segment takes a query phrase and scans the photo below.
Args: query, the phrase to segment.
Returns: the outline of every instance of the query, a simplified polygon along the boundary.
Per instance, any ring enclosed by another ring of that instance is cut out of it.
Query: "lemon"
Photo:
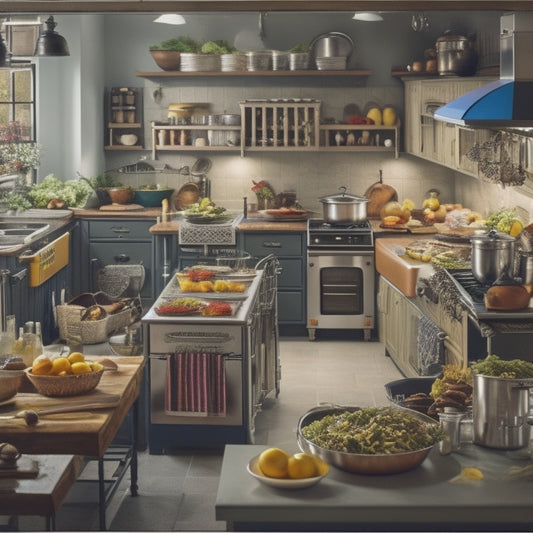
[[[78,352],[73,352],[69,354],[68,359],[71,364],[73,363],[84,362],[85,360],[84,356],[82,353]]]
[[[397,115],[395,109],[392,107],[386,107],[383,109],[382,116],[383,126],[394,126],[396,123],[397,119]]]
[[[370,109],[367,113],[367,117],[373,120],[375,125],[381,125],[382,123],[382,113],[380,109],[376,107]]]
[[[523,228],[523,227],[522,223],[518,220],[514,220],[512,223],[511,228],[508,234],[512,237],[517,237],[521,232]]]
[[[415,207],[415,206],[414,202],[410,199],[404,199],[402,203],[402,209],[406,209],[410,211],[413,211]]]
[[[476,480],[483,479],[484,475],[483,475],[482,471],[477,468],[473,467],[467,467],[463,468],[461,473],[462,475],[465,479]]]
[[[275,478],[286,478],[288,475],[288,466],[289,454],[278,448],[268,448],[261,453],[258,459],[258,467],[265,476]]]
[[[88,363],[84,362],[76,362],[71,364],[71,369],[73,374],[81,374],[88,373],[92,371],[90,366]]]
[[[71,369],[71,364],[67,357],[60,357],[52,360],[52,368],[50,373],[53,375],[61,375],[64,373],[69,374]]]
[[[288,474],[290,478],[299,479],[313,477],[317,475],[317,465],[313,456],[310,454],[303,452],[301,453],[296,453],[288,458]]]
[[[90,366],[92,371],[94,372],[98,372],[104,369],[104,366],[101,364],[97,362],[90,362],[89,365]]]
[[[32,369],[32,373],[36,375],[48,375],[51,371],[53,367],[52,361],[48,357],[44,356],[38,356],[33,362]]]

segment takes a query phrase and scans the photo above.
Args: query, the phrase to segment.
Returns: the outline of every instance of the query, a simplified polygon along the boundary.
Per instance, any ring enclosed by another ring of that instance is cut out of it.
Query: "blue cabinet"
[[[270,254],[274,254],[278,257],[282,271],[278,279],[278,316],[280,325],[305,325],[306,321],[305,311],[306,307],[306,295],[305,291],[306,283],[305,257],[306,251],[305,233],[301,232],[242,232],[242,249],[258,260]]]

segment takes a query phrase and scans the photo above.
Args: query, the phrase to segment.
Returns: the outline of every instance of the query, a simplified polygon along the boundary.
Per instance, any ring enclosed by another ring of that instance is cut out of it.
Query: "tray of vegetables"
[[[155,308],[156,313],[161,316],[195,316],[193,315],[208,317],[233,316],[240,307],[241,301],[225,301],[213,300],[211,301],[202,299],[186,297],[180,297],[178,298],[161,298],[158,304]]]

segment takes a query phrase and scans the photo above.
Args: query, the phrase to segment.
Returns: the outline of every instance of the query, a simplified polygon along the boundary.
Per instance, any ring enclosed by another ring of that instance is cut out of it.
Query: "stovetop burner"
[[[368,220],[363,221],[340,223],[329,223],[321,219],[308,219],[308,248],[321,249],[321,248],[358,249],[372,249],[373,245],[373,234],[371,225]]]
[[[456,280],[472,299],[476,303],[484,303],[484,298],[486,293],[490,287],[490,285],[484,285],[475,279],[471,271],[453,271],[449,273]]]

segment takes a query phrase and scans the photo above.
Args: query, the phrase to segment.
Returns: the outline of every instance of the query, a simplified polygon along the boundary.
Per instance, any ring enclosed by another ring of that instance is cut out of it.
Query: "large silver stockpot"
[[[504,274],[512,278],[513,272],[514,250],[516,239],[506,234],[492,230],[487,233],[472,236],[471,239],[472,248],[471,253],[472,273],[475,279],[483,284],[489,285],[493,283]]]
[[[319,199],[323,206],[323,217],[325,222],[332,223],[340,223],[361,222],[367,220],[367,208],[368,198],[354,195],[346,194],[346,187],[339,187],[341,194],[326,196]]]
[[[473,383],[473,405],[474,443],[480,445],[493,448],[509,450],[522,448],[528,446],[530,435],[530,427],[528,423],[529,405],[529,391],[533,386],[533,379],[517,379],[496,377],[474,374]]]
[[[444,33],[446,34],[438,38],[436,42],[437,58],[437,67],[440,75],[451,75],[468,76],[474,74],[477,66],[477,53],[475,49],[475,42],[471,39],[467,37],[459,35],[454,35],[450,33]]]

